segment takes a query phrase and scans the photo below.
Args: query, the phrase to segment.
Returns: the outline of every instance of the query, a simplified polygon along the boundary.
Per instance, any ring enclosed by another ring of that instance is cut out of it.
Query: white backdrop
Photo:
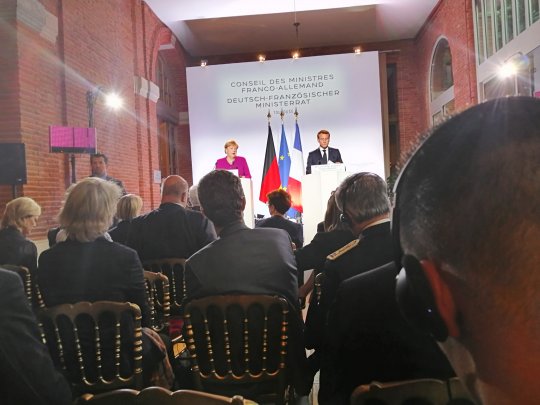
[[[330,146],[338,148],[349,172],[372,171],[384,178],[384,157],[378,52],[367,52],[359,55],[346,54],[260,62],[255,62],[187,68],[187,78],[193,176],[195,183],[214,167],[216,160],[225,156],[223,146],[227,139],[234,138],[239,145],[238,154],[246,158],[252,175],[254,200],[258,200],[267,141],[267,115],[269,110],[272,115],[271,122],[277,156],[279,152],[281,125],[280,110],[285,112],[284,122],[289,149],[293,147],[295,121],[293,113],[297,109],[305,165],[308,153],[318,147],[315,134],[321,129],[328,129],[331,134]],[[266,205],[255,202],[255,213],[268,214]]]

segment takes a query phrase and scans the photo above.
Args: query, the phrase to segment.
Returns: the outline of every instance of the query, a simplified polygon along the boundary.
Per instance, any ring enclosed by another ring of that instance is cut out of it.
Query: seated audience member
[[[142,199],[138,195],[130,194],[126,194],[120,198],[117,204],[116,215],[116,219],[119,221],[117,225],[108,232],[112,240],[119,243],[126,245],[128,238],[131,227],[131,220],[140,215],[143,203]]]
[[[282,229],[262,228],[250,229],[243,223],[243,213],[246,202],[240,179],[230,172],[218,170],[205,175],[199,182],[199,197],[203,213],[213,222],[218,234],[219,238],[190,257],[186,263],[186,300],[221,294],[258,294],[279,295],[287,300],[291,308],[288,354],[296,391],[302,395],[307,395],[311,388],[311,381],[305,381],[306,376],[303,372],[306,360],[303,342],[302,323],[298,305],[296,267],[289,235]]]
[[[321,303],[327,310],[333,301],[338,287],[341,282],[353,276],[385,264],[393,259],[393,248],[390,230],[390,204],[387,192],[387,186],[384,180],[374,173],[362,172],[348,177],[337,189],[335,195],[336,204],[341,213],[341,221],[345,223],[356,238],[348,244],[329,255],[324,267],[325,277],[322,289]]]
[[[200,204],[198,196],[198,186],[194,184],[189,188],[188,195],[188,208],[189,208],[195,211],[200,211]]]
[[[340,214],[337,208],[334,196],[334,192],[332,192],[327,203],[327,208],[323,225],[323,231],[316,234],[310,243],[299,249],[294,252],[299,273],[312,269],[314,270],[306,283],[299,288],[299,296],[304,299],[312,290],[315,275],[321,272],[324,266],[327,256],[331,253],[342,247],[354,239],[354,236],[348,227],[344,223],[340,221]]]
[[[63,376],[56,370],[46,347],[42,342],[38,325],[29,305],[19,276],[15,273],[0,268],[0,403],[7,405],[32,404],[51,404],[66,405],[71,403],[71,392],[69,386]]]
[[[318,402],[322,405],[349,404],[352,392],[358,385],[367,384],[373,381],[388,382],[421,378],[431,378],[446,379],[454,376],[453,370],[432,337],[413,328],[401,316],[395,298],[395,281],[397,270],[393,262],[384,266],[350,278],[342,282],[330,311],[323,349],[321,353],[320,384]]]
[[[393,217],[394,236],[401,246],[403,266],[397,284],[397,295],[401,310],[411,322],[433,334],[461,379],[479,402],[485,405],[538,404],[540,397],[540,299],[540,203],[540,100],[523,97],[511,97],[492,100],[475,106],[452,118],[435,129],[409,161],[396,185],[396,210]]]
[[[213,225],[199,212],[186,209],[188,190],[188,184],[183,178],[177,175],[173,175],[166,178],[163,184],[161,204],[158,208],[133,220],[130,234],[128,240],[128,245],[137,251],[142,261],[165,258],[187,258],[206,245],[216,239],[216,235]]]
[[[37,224],[37,220],[41,214],[41,208],[33,199],[26,197],[19,197],[7,203],[1,223],[0,230],[0,264],[8,264],[26,266],[34,275],[37,267],[37,247],[33,242],[26,238]]]
[[[310,357],[310,363],[314,372],[319,367],[320,350],[324,339],[326,322],[330,306],[334,300],[340,283],[349,278],[387,263],[394,258],[393,253],[389,216],[390,204],[387,193],[387,187],[385,181],[374,173],[362,172],[353,175],[344,180],[337,189],[335,195],[337,207],[341,213],[341,221],[345,223],[356,239],[332,253],[328,256],[323,269],[325,276],[323,281],[321,298],[318,306],[314,306],[306,320],[306,341],[317,350]]]
[[[262,220],[257,223],[255,227],[284,229],[289,235],[296,248],[301,248],[303,245],[303,232],[302,225],[295,222],[290,221],[283,216],[290,208],[292,203],[290,194],[286,191],[282,189],[278,189],[267,194],[268,202],[268,207],[271,217]]]
[[[47,307],[68,303],[87,301],[93,302],[103,300],[134,303],[140,307],[142,315],[142,326],[149,326],[149,310],[147,302],[142,266],[135,251],[127,247],[109,240],[104,236],[112,223],[118,200],[121,194],[120,188],[112,182],[90,177],[80,181],[70,188],[65,202],[59,214],[59,221],[67,236],[66,240],[41,253],[39,260],[38,279],[44,301]],[[143,335],[143,375],[148,382],[158,362],[163,358],[163,354],[156,349],[144,333]],[[104,348],[103,356],[110,355],[113,362],[112,348]],[[123,353],[123,365],[129,357],[128,353]]]

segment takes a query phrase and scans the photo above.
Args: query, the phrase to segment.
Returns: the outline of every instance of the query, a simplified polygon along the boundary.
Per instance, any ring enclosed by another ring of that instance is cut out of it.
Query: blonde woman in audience
[[[126,194],[120,198],[117,204],[116,215],[116,219],[119,221],[117,225],[108,232],[113,241],[126,245],[131,226],[131,220],[140,215],[143,206],[143,202],[140,196],[133,194]]]
[[[87,301],[93,302],[103,300],[134,303],[140,307],[142,315],[142,326],[149,325],[149,310],[146,299],[142,265],[135,251],[125,246],[111,241],[106,237],[107,231],[111,225],[122,190],[114,183],[97,178],[84,178],[69,190],[65,203],[59,215],[60,226],[65,230],[67,239],[42,253],[39,259],[38,279],[46,306]],[[164,358],[164,354],[155,348],[147,336],[143,333],[143,375],[147,382],[159,362]],[[103,358],[110,361],[106,369],[111,371],[114,366],[114,355],[111,347],[103,347]],[[129,369],[130,353],[122,353],[121,368],[126,374]],[[68,364],[68,371],[76,372],[77,364]],[[130,347],[129,337],[126,336],[126,347]]]
[[[35,244],[27,238],[31,231],[36,226],[38,218],[41,214],[41,207],[32,199],[28,197],[19,197],[9,202],[6,206],[0,227],[0,264],[8,264],[25,266],[34,274],[37,262],[37,249]]]

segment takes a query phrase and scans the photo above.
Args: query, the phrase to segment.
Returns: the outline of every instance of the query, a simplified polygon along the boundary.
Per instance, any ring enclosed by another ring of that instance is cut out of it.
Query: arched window
[[[430,95],[432,124],[436,124],[446,116],[452,114],[454,110],[454,86],[452,68],[452,57],[450,47],[446,38],[440,38],[435,45],[431,62],[430,83]]]

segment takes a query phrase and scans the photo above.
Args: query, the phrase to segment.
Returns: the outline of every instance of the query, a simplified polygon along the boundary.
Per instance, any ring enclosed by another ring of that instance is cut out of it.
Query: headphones
[[[419,329],[429,333],[438,341],[445,341],[448,336],[448,329],[437,308],[432,290],[429,282],[418,259],[411,255],[405,255],[402,248],[400,238],[400,201],[405,175],[422,146],[411,157],[399,175],[394,189],[395,201],[392,217],[392,235],[396,268],[401,269],[396,279],[396,288],[395,293],[398,306],[403,316],[410,324]]]
[[[353,226],[353,220],[349,216],[346,211],[346,203],[348,191],[349,189],[357,180],[366,175],[371,174],[367,172],[360,172],[346,178],[343,183],[343,190],[341,199],[342,207],[340,217],[340,221],[345,224],[351,227]]]

